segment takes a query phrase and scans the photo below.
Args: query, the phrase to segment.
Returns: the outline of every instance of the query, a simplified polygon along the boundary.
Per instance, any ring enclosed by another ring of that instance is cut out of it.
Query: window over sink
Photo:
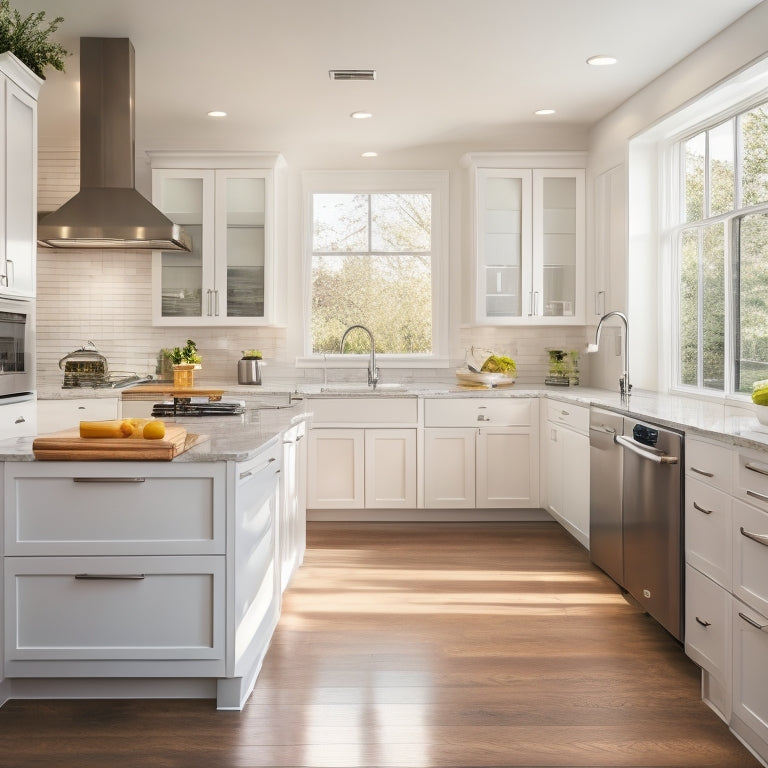
[[[444,347],[447,297],[443,284],[447,275],[447,202],[448,176],[446,172],[387,172],[379,173],[334,172],[306,174],[304,180],[307,221],[306,281],[308,285],[308,319],[305,334],[308,355],[339,354],[340,340],[346,328],[359,323],[372,330],[378,356],[436,356]],[[368,348],[357,349],[351,337],[346,352],[367,354]]]

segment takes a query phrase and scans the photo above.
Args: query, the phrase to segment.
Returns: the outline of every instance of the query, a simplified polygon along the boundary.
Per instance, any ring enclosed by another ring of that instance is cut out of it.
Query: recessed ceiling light
[[[350,116],[355,119],[367,119],[373,116],[371,112],[363,111],[354,111]]]
[[[378,153],[374,151],[369,151],[361,153],[361,157],[368,158],[377,157]]]
[[[553,109],[539,109],[534,112],[535,116],[536,115],[542,116],[555,114],[557,112]]]
[[[609,66],[613,65],[617,63],[617,58],[607,55],[596,55],[587,59],[587,64],[594,66]]]
[[[227,115],[228,114],[224,111],[218,110],[212,110],[214,111],[210,111],[206,114],[210,117],[214,117],[217,118],[226,117]]]

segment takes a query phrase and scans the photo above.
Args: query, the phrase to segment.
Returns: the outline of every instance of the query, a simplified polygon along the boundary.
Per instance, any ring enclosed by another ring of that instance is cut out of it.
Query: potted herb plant
[[[189,388],[193,386],[194,382],[194,372],[195,368],[199,368],[203,359],[197,349],[196,343],[192,339],[187,339],[186,344],[182,347],[175,347],[167,352],[167,356],[173,367],[174,387],[181,388]]]
[[[70,55],[61,44],[54,42],[49,39],[63,21],[63,17],[57,17],[45,25],[45,12],[41,11],[24,17],[18,11],[10,6],[9,0],[0,0],[0,52],[10,52],[41,79],[45,79],[45,69],[50,66],[59,71],[64,71],[64,58]]]

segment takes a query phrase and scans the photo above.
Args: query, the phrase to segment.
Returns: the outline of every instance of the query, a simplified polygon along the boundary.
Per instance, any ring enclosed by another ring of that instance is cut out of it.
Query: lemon
[[[143,429],[143,437],[146,439],[162,439],[165,435],[165,425],[163,421],[157,420],[147,422]]]

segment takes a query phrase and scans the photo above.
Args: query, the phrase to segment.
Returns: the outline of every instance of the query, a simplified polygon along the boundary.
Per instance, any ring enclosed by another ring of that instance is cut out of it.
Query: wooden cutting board
[[[38,460],[76,461],[130,460],[139,461],[154,460],[169,461],[195,445],[207,439],[207,437],[188,433],[182,425],[168,424],[166,428],[166,436],[162,439],[149,440],[142,438],[80,438],[79,427],[55,433],[36,437],[33,442],[33,453]]]

